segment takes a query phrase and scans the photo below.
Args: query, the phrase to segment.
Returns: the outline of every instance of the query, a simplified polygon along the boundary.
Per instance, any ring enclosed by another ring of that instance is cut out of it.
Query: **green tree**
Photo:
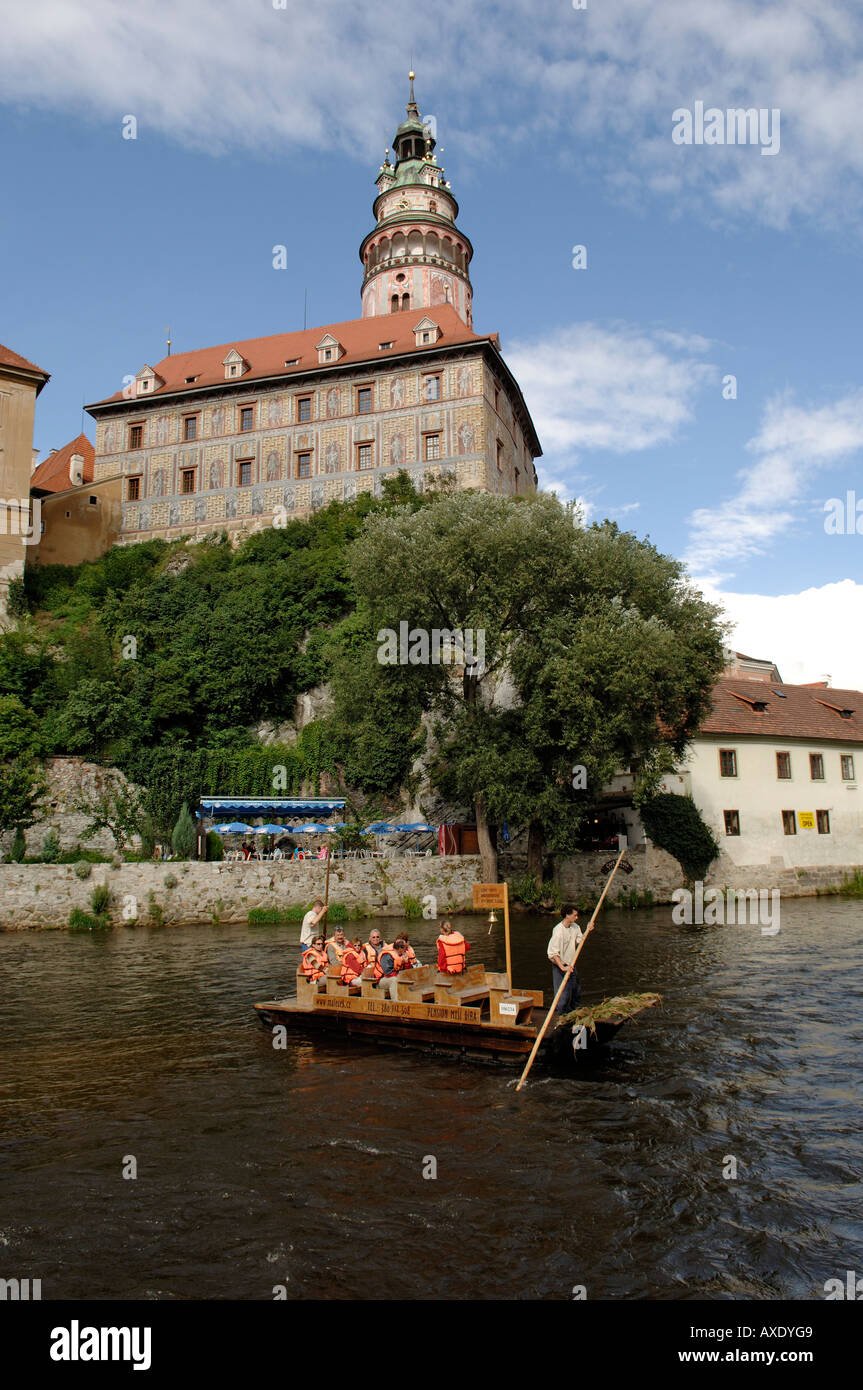
[[[6,834],[18,830],[22,830],[35,823],[39,817],[42,802],[47,790],[38,764],[31,759],[21,757],[0,762],[0,833]]]
[[[4,760],[20,757],[40,757],[44,750],[40,720],[16,695],[0,695],[0,759]]]
[[[180,859],[188,860],[194,857],[197,840],[195,823],[185,803],[172,833],[172,847],[175,855]]]
[[[82,839],[91,839],[103,830],[108,830],[114,839],[117,851],[123,853],[135,836],[141,833],[144,812],[140,795],[136,788],[121,778],[110,774],[99,780],[93,789],[80,795],[74,802],[74,810],[88,817],[89,823],[82,833]]]
[[[618,767],[635,765],[638,790],[651,786],[683,750],[708,707],[711,688],[724,660],[718,612],[685,583],[679,563],[609,523],[584,529],[577,512],[548,494],[522,499],[468,493],[439,498],[426,509],[372,516],[351,551],[349,567],[370,630],[426,629],[471,630],[484,638],[484,664],[460,668],[456,680],[450,665],[380,665],[375,680],[398,690],[430,713],[440,754],[432,769],[441,791],[453,800],[474,805],[484,877],[491,882],[498,876],[493,828],[504,819],[531,827],[534,846],[565,850],[597,791]],[[574,786],[573,768],[584,767],[587,787]],[[376,702],[370,686],[366,718],[374,721]]]

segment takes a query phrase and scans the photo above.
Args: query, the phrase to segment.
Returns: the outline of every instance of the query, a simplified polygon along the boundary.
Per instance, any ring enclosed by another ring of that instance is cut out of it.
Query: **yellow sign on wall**
[[[815,829],[815,812],[798,812],[798,823],[800,829]]]

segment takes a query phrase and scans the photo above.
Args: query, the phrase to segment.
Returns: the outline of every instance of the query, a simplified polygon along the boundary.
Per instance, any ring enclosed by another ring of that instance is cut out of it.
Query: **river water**
[[[605,913],[579,961],[585,1002],[622,990],[657,990],[665,1003],[623,1028],[613,1045],[567,1080],[536,1072],[523,1093],[514,1092],[516,1071],[354,1043],[293,1038],[278,1051],[251,1011],[252,1002],[291,994],[298,949],[298,927],[135,928],[95,936],[55,932],[0,934],[0,1160],[0,1277],[42,1278],[42,1299],[271,1299],[280,1285],[290,1298],[569,1299],[581,1284],[589,1299],[824,1298],[824,1280],[863,1270],[859,1113],[863,1022],[863,904],[849,900],[783,901],[781,934],[763,938],[759,926],[679,926],[668,909]],[[550,989],[545,949],[552,920],[524,917],[513,919],[515,982]],[[478,916],[456,920],[473,944],[470,962],[503,968],[503,941]],[[433,959],[434,924],[410,923],[419,959]]]

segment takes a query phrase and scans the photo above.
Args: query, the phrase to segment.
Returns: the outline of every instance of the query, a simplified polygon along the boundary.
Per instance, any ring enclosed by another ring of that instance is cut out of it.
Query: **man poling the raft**
[[[536,1039],[521,1077],[516,1087],[517,1091],[522,1089],[544,1038],[550,1022],[557,1011],[574,971],[578,957],[589,935],[593,929],[597,916],[616,872],[626,852],[625,846],[620,851],[585,931],[572,952],[572,957],[565,969],[544,1022]],[[552,957],[552,944],[556,940],[553,933],[552,941],[549,945],[549,956]],[[555,929],[556,934],[564,924],[562,921]],[[571,914],[570,928],[577,914]],[[553,970],[555,964],[552,958]]]

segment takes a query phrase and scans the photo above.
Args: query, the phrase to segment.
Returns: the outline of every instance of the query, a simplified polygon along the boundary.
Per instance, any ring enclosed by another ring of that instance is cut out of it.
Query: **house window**
[[[128,479],[127,490],[127,500],[132,501],[140,500],[140,477],[133,477]]]
[[[332,360],[333,350],[328,348],[324,350],[324,361],[328,361]]]
[[[297,467],[296,472],[298,478],[307,478],[311,476],[311,461],[312,457],[311,452],[301,452],[297,454]]]
[[[95,496],[91,496],[88,498],[88,502],[91,507],[98,505],[98,498]]]
[[[241,432],[251,431],[254,427],[254,406],[240,407],[239,418],[239,428]]]
[[[425,460],[430,461],[440,459],[440,435],[436,433],[434,434],[427,434],[424,436]]]
[[[736,750],[724,749],[719,749],[720,777],[737,777],[737,769]]]
[[[371,443],[365,443],[357,445],[357,469],[367,469],[373,467],[373,448]]]
[[[379,344],[379,350],[387,350],[393,348],[393,340],[388,342],[383,342]]]
[[[391,301],[390,312],[394,313],[399,311],[399,298],[397,294],[392,294]]]
[[[138,449],[142,447],[143,437],[143,424],[131,425],[129,431],[129,449]]]
[[[185,494],[195,493],[195,469],[183,469],[181,475],[181,492]]]
[[[777,778],[784,780],[791,779],[791,761],[790,752],[777,752],[776,756],[777,770]]]
[[[498,472],[503,472],[503,444],[499,439],[496,443],[496,460]]]
[[[426,402],[439,401],[441,398],[441,378],[440,374],[434,374],[424,378],[423,383],[423,397]]]
[[[372,387],[361,387],[357,389],[357,413],[370,413],[372,410]]]
[[[740,836],[739,810],[725,810],[723,813],[724,818],[725,834],[728,836]]]
[[[243,460],[238,462],[238,485],[242,487],[250,486],[252,481],[252,460]]]
[[[828,810],[816,810],[816,816],[818,833],[823,835],[830,834],[830,818]]]
[[[196,414],[183,417],[183,433],[182,437],[184,441],[193,441],[197,439],[198,431],[198,418]]]
[[[426,344],[432,341],[431,334],[430,330],[423,330],[420,336],[420,340],[422,344]]]
[[[841,755],[841,772],[842,780],[849,781],[854,781],[854,760],[852,755]]]
[[[499,414],[500,394],[500,390],[499,386],[496,382],[494,385],[494,404],[495,412]]]
[[[781,813],[782,817],[783,833],[787,836],[796,834],[796,819],[794,810],[783,810]]]
[[[301,423],[311,421],[311,414],[312,400],[311,396],[297,397],[297,421]]]
[[[811,780],[824,780],[824,766],[823,755],[819,754],[809,754],[810,768],[810,774]]]

